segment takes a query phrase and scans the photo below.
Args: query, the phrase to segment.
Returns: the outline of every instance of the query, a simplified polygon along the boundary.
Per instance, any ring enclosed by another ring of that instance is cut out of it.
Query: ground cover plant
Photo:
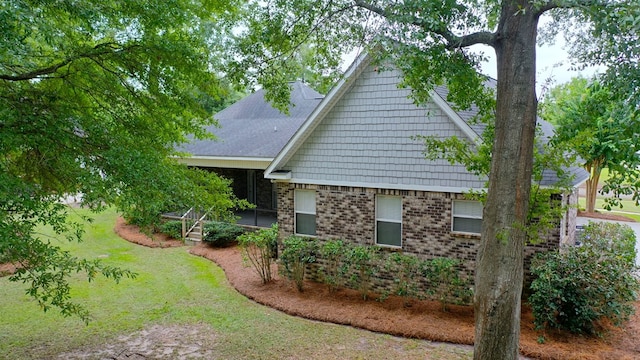
[[[247,359],[303,358],[307,359],[384,358],[425,359],[425,353],[433,359],[471,359],[470,350],[464,347],[443,345],[412,339],[402,339],[341,326],[310,321],[290,316],[247,300],[227,284],[223,271],[211,261],[189,254],[186,247],[164,248],[149,248],[127,242],[113,234],[116,212],[108,211],[96,216],[94,223],[88,225],[84,243],[60,242],[60,246],[78,256],[103,259],[106,263],[130,269],[139,275],[136,279],[123,281],[118,285],[100,278],[90,284],[75,276],[71,279],[73,297],[89,309],[91,321],[87,327],[76,317],[64,318],[55,312],[43,313],[31,299],[24,295],[24,285],[0,278],[3,299],[0,303],[0,359],[41,359],[118,358],[127,354],[148,353],[150,358],[175,359],[199,344],[198,352],[191,355],[203,354],[204,358]],[[149,338],[157,348],[155,352],[143,352],[142,346]],[[191,340],[188,347],[170,346]]]

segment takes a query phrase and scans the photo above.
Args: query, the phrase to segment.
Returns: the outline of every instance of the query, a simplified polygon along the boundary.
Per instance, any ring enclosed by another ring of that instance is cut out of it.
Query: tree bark
[[[531,7],[530,0],[516,0],[503,2],[501,17],[494,46],[497,57],[498,75],[495,137],[492,154],[488,193],[484,210],[481,243],[477,258],[475,281],[475,338],[474,359],[517,359],[519,346],[521,298],[523,278],[523,265],[526,222],[530,196],[537,103],[535,91],[535,45],[537,33],[538,14]]]
[[[602,168],[599,162],[596,161],[594,164],[589,165],[586,169],[589,172],[590,176],[586,183],[586,202],[585,211],[588,213],[595,213],[595,206],[598,188],[599,179],[601,174]]]

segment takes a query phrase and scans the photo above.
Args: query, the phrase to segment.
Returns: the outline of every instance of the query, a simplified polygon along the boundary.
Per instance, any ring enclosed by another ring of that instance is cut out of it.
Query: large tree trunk
[[[531,7],[529,0],[504,1],[495,47],[497,58],[498,76],[495,138],[493,147],[487,200],[484,209],[481,245],[478,253],[475,280],[475,340],[474,359],[487,359],[496,360],[517,359],[520,333],[520,315],[525,235],[524,228],[526,224],[530,193],[537,104],[535,92],[535,47],[538,17]]]

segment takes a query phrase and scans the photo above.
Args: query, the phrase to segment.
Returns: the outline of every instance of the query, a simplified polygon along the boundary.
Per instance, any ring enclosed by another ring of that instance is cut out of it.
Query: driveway
[[[636,264],[640,267],[640,222],[626,222],[620,221],[604,220],[591,218],[581,217],[577,217],[577,225],[586,225],[589,221],[600,222],[610,222],[624,224],[630,226],[634,231],[636,235]]]

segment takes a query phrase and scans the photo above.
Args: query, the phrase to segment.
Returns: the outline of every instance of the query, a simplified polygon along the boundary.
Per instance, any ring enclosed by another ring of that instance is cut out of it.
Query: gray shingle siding
[[[396,187],[400,184],[423,187],[470,188],[484,188],[484,180],[468,173],[464,167],[450,164],[443,160],[429,161],[424,158],[422,142],[410,139],[416,135],[436,135],[443,138],[454,136],[466,138],[464,134],[434,102],[418,108],[409,97],[410,90],[397,88],[400,74],[395,71],[378,72],[371,65],[353,83],[351,88],[331,110],[290,160],[282,168],[292,171],[293,180],[311,180],[319,182],[364,183]]]

